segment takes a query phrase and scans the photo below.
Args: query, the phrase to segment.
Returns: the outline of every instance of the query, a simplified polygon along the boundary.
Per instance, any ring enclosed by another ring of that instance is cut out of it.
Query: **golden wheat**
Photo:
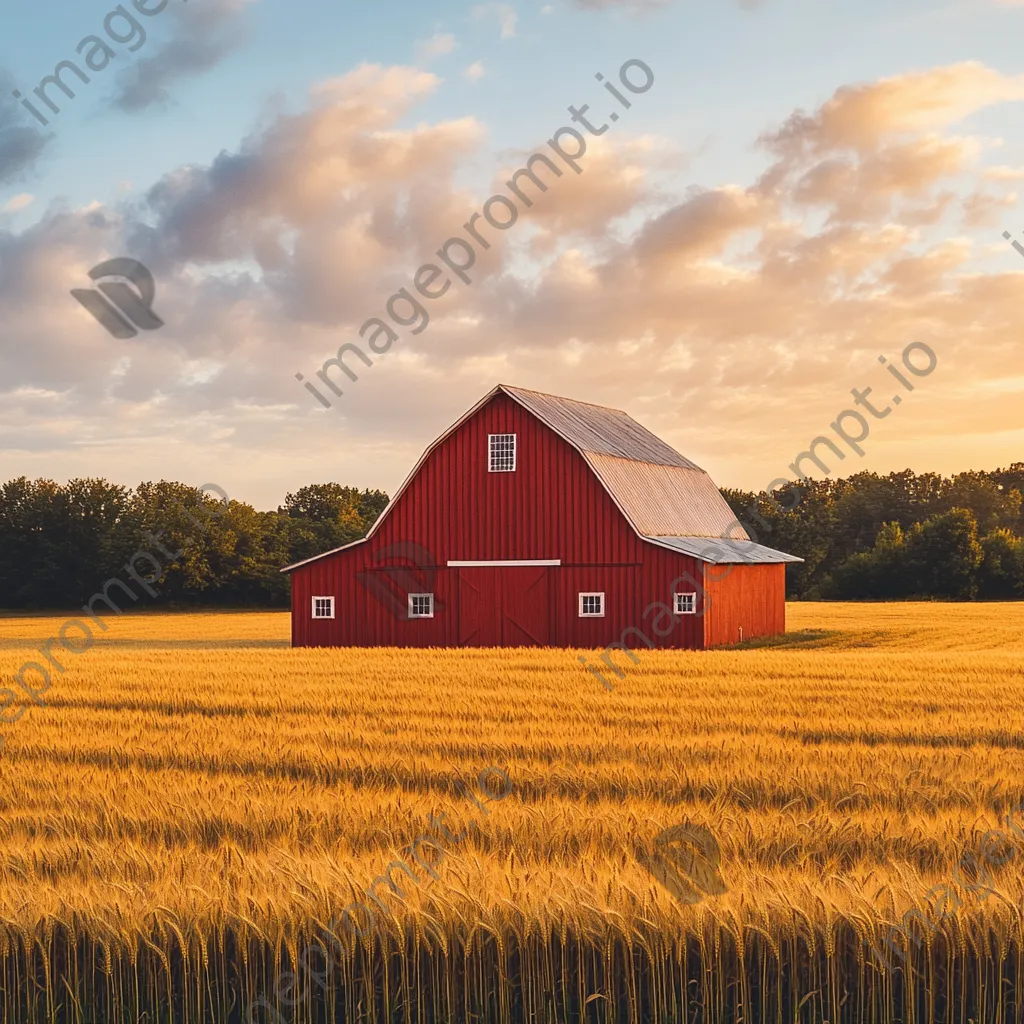
[[[579,666],[577,652],[552,650],[290,650],[284,614],[144,615],[116,618],[81,655],[51,649],[62,666],[44,700],[1,729],[0,936],[5,1020],[242,1021],[255,995],[257,1020],[444,1020],[472,1013],[482,1020],[671,1020],[700,1003],[706,1020],[927,1018],[939,992],[946,1010],[1013,1019],[1000,986],[1024,980],[1024,846],[992,875],[993,898],[977,899],[957,863],[1024,795],[1024,605],[790,605],[787,638],[738,650],[617,654],[622,676],[610,694]],[[684,822],[706,827],[717,837],[726,892],[689,905],[675,901],[638,860],[662,830]],[[424,832],[435,813],[466,838],[432,859],[436,880],[421,870],[401,901],[379,888],[389,912],[361,939],[336,918]],[[881,969],[870,954],[871,943],[937,884],[955,888],[964,903],[897,972]],[[57,617],[0,620],[0,669],[5,685],[61,623]],[[477,778],[492,765],[508,771],[513,789],[501,801],[482,798]],[[328,970],[314,948],[327,927],[337,951]],[[299,961],[298,982],[282,996],[278,976]]]

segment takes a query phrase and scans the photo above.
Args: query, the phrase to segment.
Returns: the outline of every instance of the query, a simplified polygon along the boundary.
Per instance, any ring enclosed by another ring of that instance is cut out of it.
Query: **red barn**
[[[618,645],[698,649],[785,632],[785,563],[801,560],[752,542],[708,475],[622,411],[500,384],[429,446],[366,538],[283,569],[292,575],[292,641],[294,646],[549,646],[591,648]]]

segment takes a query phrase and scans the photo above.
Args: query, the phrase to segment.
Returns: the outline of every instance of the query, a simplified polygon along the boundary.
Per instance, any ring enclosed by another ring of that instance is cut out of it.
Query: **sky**
[[[793,459],[834,423],[865,436],[832,473],[988,469],[1024,460],[1024,251],[1024,214],[1024,2],[977,0],[831,3],[826,0],[616,0],[352,5],[302,0],[7,1],[0,43],[0,479],[100,477],[131,486],[148,479],[214,484],[259,508],[273,508],[300,485],[332,481],[395,492],[425,447],[499,382],[623,408],[726,486],[756,489],[793,474]],[[157,327],[115,338],[71,291],[99,289],[89,271],[110,259],[137,260],[152,273]],[[540,187],[517,173],[533,154]],[[330,362],[344,345],[350,377]]]

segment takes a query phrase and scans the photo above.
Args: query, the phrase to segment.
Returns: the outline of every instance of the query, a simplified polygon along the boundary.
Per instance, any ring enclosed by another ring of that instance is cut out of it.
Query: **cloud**
[[[170,102],[170,86],[179,79],[189,79],[210,70],[222,62],[245,38],[246,26],[241,14],[251,0],[204,0],[200,3],[171,7],[176,23],[173,37],[153,53],[140,57],[119,74],[112,103],[115,108],[125,113],[136,113]]]
[[[669,6],[674,0],[574,0],[576,6],[586,10],[606,10],[614,8],[624,8],[633,13],[639,14],[660,9]],[[751,11],[761,8],[764,4],[764,0],[733,0],[742,10]],[[550,13],[554,8],[550,5],[546,5],[541,10],[542,14]]]
[[[963,201],[964,226],[968,228],[991,227],[1002,224],[1005,212],[1017,205],[1019,196],[1015,191],[1000,195],[979,191],[971,194]]]
[[[779,130],[763,135],[761,141],[768,148],[781,156],[818,153],[831,149],[873,150],[884,136],[907,132],[919,132],[947,127],[979,110],[997,103],[1024,99],[1024,76],[1007,76],[976,62],[965,63],[884,79],[874,83],[840,88],[813,116],[797,110]]]
[[[464,70],[463,75],[468,81],[476,81],[485,76],[485,69],[484,64],[480,61],[475,61]]]
[[[586,10],[602,10],[617,7],[624,7],[639,12],[652,10],[667,6],[672,0],[575,0],[577,6]]]
[[[429,39],[421,41],[415,45],[417,63],[425,63],[438,57],[450,54],[457,48],[458,44],[453,34],[437,32]]]
[[[13,197],[9,200],[0,208],[0,212],[10,213],[19,211],[28,207],[33,202],[35,197],[28,193],[21,193]]]
[[[394,209],[405,191],[428,190],[450,180],[460,156],[470,151],[483,133],[471,118],[399,131],[395,126],[401,115],[437,88],[436,76],[410,68],[363,65],[346,75],[317,87],[306,113],[280,116],[262,131],[247,138],[235,153],[224,152],[207,168],[187,167],[167,175],[147,192],[146,201],[156,223],[138,230],[136,242],[154,262],[174,264],[254,259],[272,271],[286,258],[284,236],[299,229],[299,247],[314,237],[321,240],[340,224],[345,234],[367,235],[366,250],[372,251],[401,232]],[[344,263],[367,259],[367,251],[343,255]],[[417,214],[409,213],[401,221],[407,229]]]
[[[942,132],[980,110],[999,103],[1024,99],[1024,76],[1009,77],[973,61],[895,77],[862,85],[841,87],[814,115],[796,110],[781,127],[762,134],[758,142],[776,158],[757,184],[765,196],[787,191],[800,204],[828,208],[832,222],[860,221],[887,216],[922,217],[922,206],[936,184],[970,168],[979,158],[979,141]],[[942,212],[933,205],[934,216]]]
[[[471,16],[475,21],[495,19],[500,27],[502,39],[515,37],[518,20],[518,13],[512,5],[498,2],[489,2],[472,7]]]
[[[984,169],[984,177],[989,180],[1006,181],[1013,181],[1024,180],[1024,168],[1016,168],[1005,166],[995,166]]]
[[[33,124],[24,124],[25,119],[29,116],[11,94],[14,88],[8,75],[0,74],[0,142],[0,184],[21,179],[34,167],[53,137],[44,133]]]

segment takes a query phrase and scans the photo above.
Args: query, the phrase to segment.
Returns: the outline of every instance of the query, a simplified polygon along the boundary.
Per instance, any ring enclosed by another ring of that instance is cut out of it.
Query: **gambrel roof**
[[[699,467],[684,457],[622,410],[505,385],[499,385],[483,401],[488,400],[500,391],[510,396],[583,453],[699,471]]]
[[[802,560],[752,542],[709,475],[623,411],[507,385],[497,385],[428,447],[365,539],[370,539],[433,450],[500,392],[526,409],[580,453],[639,537],[708,562],[777,563]],[[285,572],[344,549],[340,548],[285,568]]]
[[[682,536],[706,538],[726,536],[738,540],[750,540],[709,475],[627,414],[619,410],[500,384],[484,401],[500,391],[513,398],[578,450],[637,533],[643,537]]]

